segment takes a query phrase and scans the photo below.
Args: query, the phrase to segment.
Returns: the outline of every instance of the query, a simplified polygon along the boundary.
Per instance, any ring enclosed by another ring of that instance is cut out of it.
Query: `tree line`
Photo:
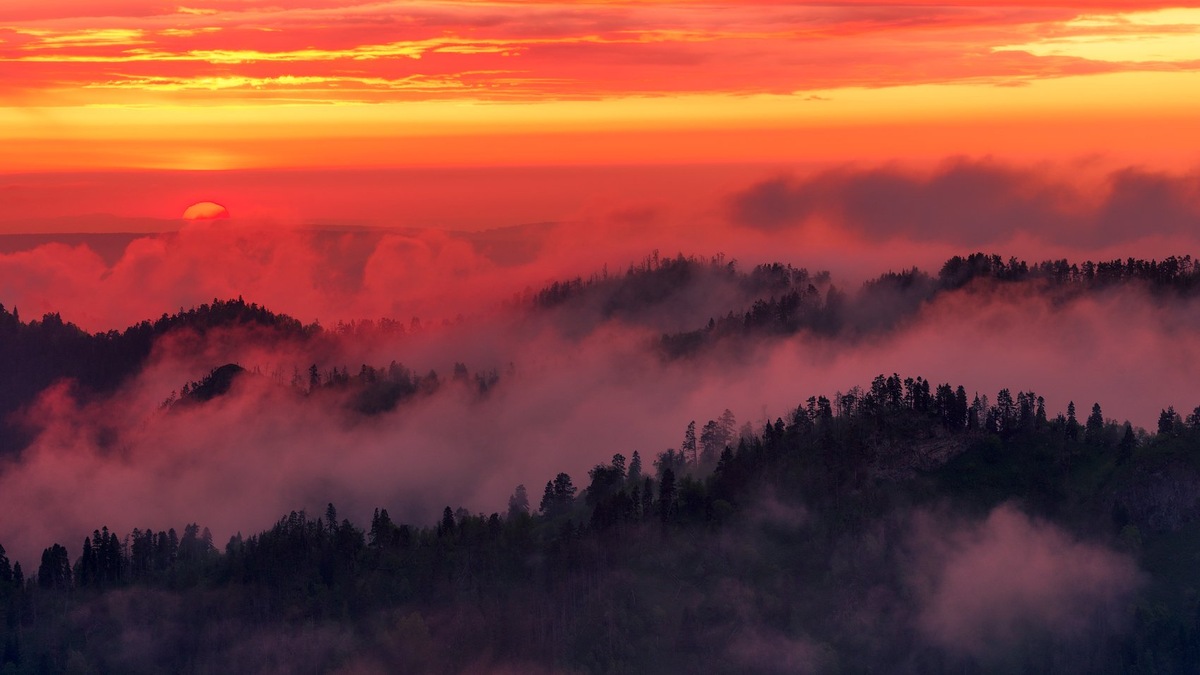
[[[638,451],[596,464],[579,487],[566,471],[548,479],[536,508],[526,487],[517,485],[504,510],[485,515],[447,506],[435,524],[400,524],[378,507],[365,527],[342,517],[331,503],[319,517],[296,510],[258,534],[232,536],[220,549],[206,528],[190,523],[181,532],[138,529],[122,536],[101,526],[71,549],[57,542],[45,549],[34,575],[0,555],[0,600],[5,608],[0,668],[10,672],[116,671],[129,665],[88,632],[120,630],[129,617],[99,615],[94,608],[143,591],[170,620],[203,627],[216,618],[250,626],[351,625],[359,641],[323,652],[317,669],[333,669],[361,651],[382,650],[396,665],[420,672],[460,672],[484,661],[599,672],[762,672],[721,647],[743,630],[816,640],[838,658],[839,669],[871,669],[897,658],[911,671],[938,672],[973,668],[933,649],[914,650],[903,625],[864,650],[848,625],[818,610],[857,600],[855,593],[898,584],[881,563],[902,545],[885,537],[879,565],[836,565],[840,549],[860,537],[873,537],[900,512],[948,501],[964,512],[983,512],[1004,501],[1137,557],[1151,578],[1130,611],[1132,626],[1116,639],[1085,643],[1030,640],[1013,657],[1023,670],[1041,670],[1066,652],[1112,671],[1181,672],[1200,647],[1200,599],[1181,590],[1165,558],[1200,554],[1191,532],[1200,520],[1195,511],[1163,526],[1162,510],[1177,506],[1160,484],[1168,473],[1200,476],[1200,407],[1185,417],[1166,407],[1154,433],[1108,419],[1096,402],[1081,422],[1073,404],[1052,416],[1036,393],[1001,389],[992,399],[953,385],[893,374],[830,396],[814,396],[775,420],[739,426],[732,412],[685,427],[679,446],[658,452],[646,466]],[[144,671],[196,669],[216,658],[221,646],[162,630],[164,645],[139,667]],[[788,536],[759,524],[764,504],[805,514],[802,529]],[[722,585],[733,584],[750,609],[722,612]],[[814,606],[779,605],[779,597],[807,597]],[[382,629],[373,622],[380,616],[396,617]]]
[[[1168,257],[1161,261],[1130,258],[1096,262],[1072,263],[1065,259],[1049,260],[1034,264],[1012,257],[1006,260],[995,254],[975,253],[946,260],[935,277],[917,268],[886,273],[864,283],[857,294],[850,295],[828,283],[827,272],[812,278],[825,283],[812,283],[807,271],[762,264],[741,277],[747,281],[777,278],[782,283],[749,285],[764,292],[741,310],[731,309],[723,316],[710,317],[706,325],[696,329],[662,334],[658,347],[667,358],[684,357],[721,341],[736,338],[790,335],[805,331],[818,336],[852,337],[887,330],[912,315],[923,304],[942,294],[973,288],[989,288],[1002,284],[1041,283],[1042,291],[1058,299],[1122,285],[1142,287],[1161,297],[1193,297],[1200,289],[1200,263],[1189,255]],[[701,265],[699,261],[691,260],[688,265]]]

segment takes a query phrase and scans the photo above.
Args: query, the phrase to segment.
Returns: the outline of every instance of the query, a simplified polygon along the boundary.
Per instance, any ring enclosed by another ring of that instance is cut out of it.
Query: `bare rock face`
[[[880,443],[872,446],[871,451],[874,458],[870,471],[874,477],[886,480],[900,481],[909,479],[919,473],[933,470],[944,465],[955,457],[964,452],[968,444],[962,437],[946,436],[929,438],[905,443]]]
[[[1118,489],[1115,498],[1116,508],[1123,509],[1130,522],[1140,528],[1161,531],[1174,530],[1200,517],[1200,471],[1177,458],[1154,466],[1143,466],[1136,469],[1127,484]]]

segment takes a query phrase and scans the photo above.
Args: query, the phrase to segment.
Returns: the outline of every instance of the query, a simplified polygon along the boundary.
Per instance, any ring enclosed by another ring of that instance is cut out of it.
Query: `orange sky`
[[[932,159],[951,154],[998,154],[1020,159],[1106,154],[1120,160],[1179,166],[1195,165],[1200,131],[1200,11],[1151,2],[947,2],[936,5],[891,1],[837,3],[597,0],[592,2],[371,0],[187,0],[179,5],[153,0],[7,0],[0,9],[0,171],[454,166]]]

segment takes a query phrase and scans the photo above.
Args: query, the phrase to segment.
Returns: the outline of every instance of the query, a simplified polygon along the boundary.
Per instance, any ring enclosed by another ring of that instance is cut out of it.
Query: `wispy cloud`
[[[1003,147],[1063,145],[1056,123],[1082,117],[1109,125],[1073,135],[1084,153],[1111,151],[1137,134],[1139,153],[1162,126],[1160,118],[1193,119],[1197,102],[1180,94],[1200,72],[1192,56],[1200,12],[1159,5],[1097,0],[1072,3],[949,1],[932,5],[909,2],[825,3],[700,1],[687,3],[631,0],[559,2],[312,0],[300,6],[255,0],[216,0],[172,6],[146,0],[39,3],[23,0],[0,8],[0,118],[21,111],[22,125],[0,129],[0,137],[19,139],[20,169],[48,166],[195,166],[188,151],[139,138],[151,129],[186,145],[189,110],[214,114],[236,110],[237,127],[251,120],[274,127],[281,110],[307,105],[313,108],[296,136],[332,140],[356,122],[352,107],[410,106],[386,115],[408,117],[414,102],[444,103],[438,117],[453,120],[469,109],[473,120],[460,133],[495,124],[497,103],[522,107],[522,115],[548,134],[695,130],[696,115],[722,118],[706,127],[726,135],[698,144],[661,135],[652,150],[642,139],[628,140],[619,154],[610,139],[574,139],[590,149],[566,152],[569,161],[696,161],[695,147],[705,147],[716,161],[772,161],[798,147],[826,156],[836,147],[863,144],[872,160],[895,155],[896,138],[917,138],[900,156],[993,152],[989,138]],[[230,160],[201,166],[281,166],[294,160],[278,149],[246,149],[241,136],[213,132],[210,138]],[[396,165],[386,158],[420,156],[424,162],[458,162],[428,150],[387,150],[385,159],[343,144],[334,154],[342,164]],[[902,133],[878,131],[826,141],[831,126],[906,124],[920,118],[929,128]],[[545,106],[578,101],[600,103],[584,126],[576,116],[551,117]],[[796,133],[787,142],[755,140],[766,118]],[[90,115],[98,106],[120,107],[128,116],[101,129]],[[672,121],[646,115],[648,101],[668,102],[683,113]],[[967,148],[943,119],[982,125]],[[997,120],[1037,121],[1047,128],[1016,131],[986,127]],[[65,134],[91,145],[71,145],[70,151],[32,139],[63,139]],[[391,131],[362,131],[375,147],[385,147]],[[833,101],[787,117],[778,113],[822,99]],[[1174,138],[1155,151],[1175,155],[1187,143]],[[518,153],[568,144],[522,142]],[[1116,86],[1131,94],[1117,101],[1110,94]],[[693,102],[697,96],[713,103],[703,112]],[[163,123],[145,124],[147,109]],[[475,150],[470,161],[494,161]],[[50,111],[34,120],[30,107]]]
[[[973,1],[926,6],[897,3],[862,5],[794,5],[790,3],[540,2],[512,4],[489,2],[373,2],[325,0],[297,9],[255,2],[229,2],[154,11],[152,4],[129,3],[125,9],[98,17],[28,7],[9,20],[0,18],[0,61],[16,64],[53,64],[10,78],[7,87],[46,90],[108,83],[112,64],[139,64],[139,77],[126,80],[131,85],[144,80],[152,92],[163,93],[155,82],[219,77],[252,78],[264,84],[297,75],[289,65],[303,64],[324,72],[302,74],[336,79],[348,75],[386,95],[399,76],[512,70],[501,62],[517,57],[537,85],[527,93],[531,97],[617,96],[630,94],[716,93],[780,93],[842,86],[875,87],[931,82],[985,82],[1147,67],[1190,60],[1200,14],[1188,10],[1094,13],[1094,7],[991,6]],[[420,72],[397,73],[393,61],[426,60]],[[336,92],[323,91],[318,99],[336,98]]]
[[[1039,56],[1068,56],[1095,61],[1134,64],[1167,63],[1200,63],[1200,9],[1185,9],[1179,8],[1120,14],[1086,14],[1062,23],[1050,25],[1043,35],[1026,43],[996,47],[996,51],[1023,51]]]

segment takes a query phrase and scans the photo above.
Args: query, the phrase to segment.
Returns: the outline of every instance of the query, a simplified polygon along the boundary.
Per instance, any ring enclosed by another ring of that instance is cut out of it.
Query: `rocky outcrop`
[[[1174,530],[1200,517],[1200,470],[1179,459],[1172,459],[1156,465],[1147,464],[1136,468],[1126,483],[1117,489],[1114,510],[1123,513],[1130,523],[1144,530],[1165,531]]]

